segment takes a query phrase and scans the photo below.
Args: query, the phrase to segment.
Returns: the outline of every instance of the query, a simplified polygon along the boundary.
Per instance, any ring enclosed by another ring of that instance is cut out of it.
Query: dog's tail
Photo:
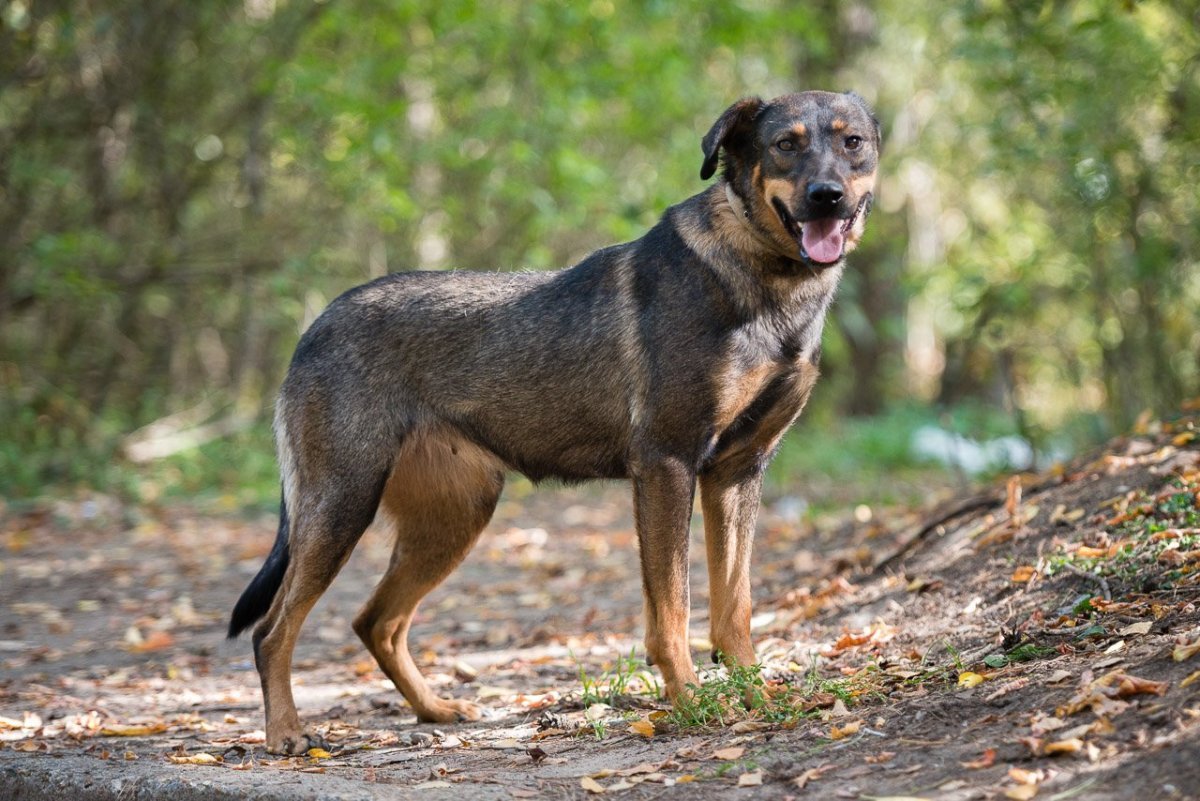
[[[231,616],[227,636],[231,639],[235,638],[267,613],[281,585],[289,560],[289,522],[286,500],[281,498],[281,509],[279,526],[277,536],[273,546],[263,565],[242,594],[236,603]]]

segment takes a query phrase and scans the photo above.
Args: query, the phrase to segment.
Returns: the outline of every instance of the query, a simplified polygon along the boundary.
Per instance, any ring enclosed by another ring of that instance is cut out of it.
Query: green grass
[[[598,676],[594,677],[588,674],[583,665],[577,660],[577,670],[581,688],[580,699],[585,708],[597,703],[602,703],[612,707],[618,707],[630,696],[644,696],[656,699],[661,697],[661,688],[645,661],[637,657],[632,648],[628,656],[618,658]]]
[[[859,698],[873,693],[877,672],[867,669],[851,677],[832,679],[819,676],[814,662],[814,666],[795,683],[766,682],[761,665],[739,666],[728,669],[722,676],[711,678],[697,687],[693,686],[691,697],[677,700],[668,718],[670,722],[682,729],[724,726],[740,720],[749,719],[772,725],[792,726],[803,720],[819,716],[821,710],[808,702],[821,695],[841,700],[848,707],[854,705]]]

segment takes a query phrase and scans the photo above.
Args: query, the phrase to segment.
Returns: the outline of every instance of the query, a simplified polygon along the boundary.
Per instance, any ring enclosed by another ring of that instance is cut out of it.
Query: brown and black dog
[[[233,638],[262,617],[252,637],[265,700],[267,747],[273,752],[300,753],[318,741],[302,729],[291,692],[290,659],[302,623],[380,509],[395,528],[395,548],[387,572],[354,622],[354,629],[422,721],[478,720],[478,705],[437,697],[421,677],[406,644],[417,603],[461,562],[492,515],[508,469],[539,480],[631,479],[645,595],[647,658],[661,669],[668,698],[677,699],[698,681],[688,646],[690,516],[699,484],[711,586],[711,642],[729,663],[747,665],[756,661],[751,639],[750,557],[763,472],[781,437],[802,410],[816,379],[823,323],[848,254],[859,243],[871,205],[880,148],[879,124],[858,95],[814,91],[738,102],[723,113],[703,139],[702,179],[713,176],[723,153],[721,181],[674,207],[641,239],[597,251],[572,268],[546,273],[400,272],[352,289],[335,300],[301,338],[277,403],[276,429],[283,487],[282,516],[274,549],[233,610],[228,634]]]

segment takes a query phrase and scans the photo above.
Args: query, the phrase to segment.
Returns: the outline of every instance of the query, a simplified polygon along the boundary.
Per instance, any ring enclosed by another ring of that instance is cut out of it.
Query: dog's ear
[[[722,147],[726,145],[733,135],[749,126],[765,105],[763,100],[757,96],[740,100],[729,107],[712,126],[701,142],[704,158],[700,173],[701,180],[707,180],[715,173],[719,160],[719,154]]]

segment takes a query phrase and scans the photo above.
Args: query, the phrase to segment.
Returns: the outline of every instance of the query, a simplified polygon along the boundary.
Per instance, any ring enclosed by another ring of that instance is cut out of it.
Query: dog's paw
[[[438,699],[427,708],[418,711],[418,719],[422,722],[450,723],[478,721],[482,716],[482,708],[475,703],[463,700]]]
[[[287,733],[277,736],[269,737],[266,746],[270,753],[293,756],[306,754],[311,748],[319,748],[328,750],[329,745],[325,739],[315,734],[300,731],[300,732]]]

